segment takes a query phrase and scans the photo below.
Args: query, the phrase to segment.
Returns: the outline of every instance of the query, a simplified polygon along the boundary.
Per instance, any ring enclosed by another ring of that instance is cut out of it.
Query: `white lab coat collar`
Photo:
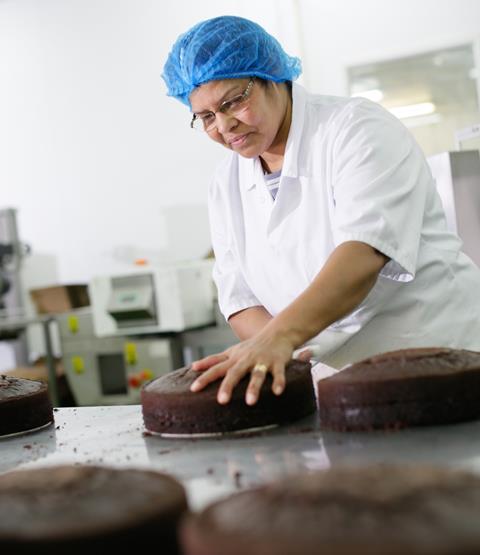
[[[303,130],[304,124],[306,100],[306,92],[304,88],[296,83],[292,83],[292,119],[286,146],[284,162],[282,169],[282,177],[290,177],[294,178],[298,177],[299,155],[300,138]],[[245,174],[250,177],[244,181],[247,190],[252,190],[263,177],[263,171],[259,157],[252,159],[246,159],[238,156],[245,170]]]
[[[292,110],[292,119],[286,146],[285,156],[282,171],[282,176],[296,178],[299,176],[299,147],[301,143],[301,137],[303,132],[305,117],[306,98],[307,94],[305,89],[296,83],[292,83],[292,90],[293,103]]]

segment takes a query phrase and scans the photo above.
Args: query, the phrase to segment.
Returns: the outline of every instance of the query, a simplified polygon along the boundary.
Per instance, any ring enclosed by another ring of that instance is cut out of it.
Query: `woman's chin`
[[[245,158],[250,159],[258,157],[261,153],[257,145],[245,145],[242,147],[236,147],[228,144],[228,148],[239,155]]]

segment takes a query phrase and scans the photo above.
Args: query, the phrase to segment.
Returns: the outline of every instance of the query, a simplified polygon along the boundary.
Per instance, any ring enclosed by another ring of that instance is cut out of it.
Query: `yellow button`
[[[124,347],[125,355],[125,357],[127,364],[131,365],[135,365],[137,361],[137,351],[136,344],[134,343],[126,343]]]
[[[78,332],[79,330],[79,326],[78,317],[74,316],[75,315],[70,315],[68,318],[68,327],[71,333],[74,334]]]
[[[85,367],[83,358],[79,356],[73,356],[71,360],[72,362],[72,366],[75,373],[79,374],[83,374],[85,371]]]

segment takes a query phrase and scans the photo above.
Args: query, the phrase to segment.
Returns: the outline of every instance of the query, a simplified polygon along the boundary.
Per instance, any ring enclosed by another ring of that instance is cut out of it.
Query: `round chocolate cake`
[[[46,385],[38,381],[0,375],[0,437],[3,436],[33,430],[53,422],[53,410]]]
[[[196,515],[189,515],[182,526],[181,540],[185,555],[334,555],[472,555],[480,553],[480,477],[469,473],[431,467],[378,465],[370,467],[342,468],[288,477],[275,483],[239,493],[214,503]]]
[[[235,388],[230,402],[225,405],[218,404],[216,397],[220,381],[209,384],[205,389],[194,393],[190,391],[190,386],[200,373],[187,368],[183,368],[159,377],[144,386],[141,393],[143,417],[146,429],[152,432],[167,434],[203,434],[231,432],[292,422],[316,411],[316,405],[310,363],[293,360],[286,365],[286,388],[279,397],[272,393],[272,376],[268,374],[262,387],[259,400],[255,405],[250,406],[245,403],[245,395],[250,377],[249,373]]]
[[[0,553],[47,553],[51,555],[102,553],[112,553],[111,549],[130,547],[141,550],[153,545],[158,553],[178,554],[177,529],[178,521],[187,508],[186,497],[182,486],[171,477],[152,471],[89,466],[59,466],[11,472],[0,476]]]
[[[353,364],[333,376],[318,381],[317,388],[321,426],[339,431],[401,428],[411,426],[438,425],[480,418],[480,352],[439,348],[403,349],[386,353]]]

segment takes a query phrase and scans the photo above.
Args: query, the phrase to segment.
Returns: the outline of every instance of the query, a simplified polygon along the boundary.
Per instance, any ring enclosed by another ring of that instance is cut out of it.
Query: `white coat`
[[[275,202],[268,192],[259,159],[246,159],[233,152],[218,169],[209,191],[209,207],[212,242],[216,258],[214,277],[218,290],[220,308],[225,318],[242,309],[262,304],[273,317],[290,304],[311,282],[336,247],[346,241],[361,241],[379,250],[390,258],[367,297],[356,309],[309,341],[323,362],[337,368],[368,356],[393,349],[422,346],[443,346],[480,350],[480,271],[461,250],[461,240],[448,230],[440,199],[424,155],[405,127],[384,108],[368,100],[311,95],[294,83],[292,122],[287,142],[279,190]]]

